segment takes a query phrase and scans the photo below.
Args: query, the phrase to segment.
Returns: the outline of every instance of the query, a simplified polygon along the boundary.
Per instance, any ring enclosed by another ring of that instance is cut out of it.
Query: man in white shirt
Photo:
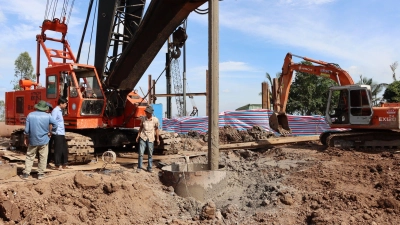
[[[148,164],[147,171],[152,173],[152,158],[154,146],[154,141],[156,141],[156,144],[159,144],[159,122],[158,118],[152,116],[154,111],[152,106],[147,106],[145,110],[146,116],[142,118],[138,134],[135,142],[140,144],[138,155],[139,153],[137,172],[139,173],[142,169],[143,155],[147,145],[148,149]]]

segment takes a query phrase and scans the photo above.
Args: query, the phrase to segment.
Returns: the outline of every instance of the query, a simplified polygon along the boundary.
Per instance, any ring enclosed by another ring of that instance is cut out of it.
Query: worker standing
[[[38,171],[38,179],[44,178],[44,172],[46,168],[48,153],[48,143],[51,135],[51,131],[55,131],[57,128],[57,122],[45,111],[50,110],[45,101],[42,100],[38,103],[33,106],[37,110],[28,114],[26,118],[26,123],[24,132],[25,136],[24,143],[28,147],[27,152],[25,163],[25,168],[21,177],[23,179],[28,179],[31,172],[32,166],[35,159],[37,153],[39,154]]]
[[[50,137],[50,139],[48,145],[48,152],[47,163],[47,167],[48,169],[52,169],[52,167],[50,165],[51,160],[54,160],[54,153],[52,153],[51,148],[52,150],[53,141],[54,139],[52,134]],[[46,112],[50,114],[50,116],[53,109],[53,107],[51,103],[48,102],[46,103],[49,108]]]
[[[158,118],[152,116],[154,111],[152,106],[147,106],[145,110],[146,116],[142,118],[137,138],[136,139],[136,143],[139,143],[139,152],[137,172],[138,174],[142,170],[143,156],[145,150],[147,145],[148,151],[148,164],[147,171],[152,173],[152,156],[154,148],[154,141],[156,141],[156,144],[159,144],[159,122]]]
[[[53,110],[51,114],[54,120],[56,121],[58,126],[56,131],[53,133],[54,145],[54,161],[55,167],[59,169],[57,170],[62,170],[68,168],[67,166],[68,160],[68,149],[65,137],[65,128],[63,114],[63,110],[66,109],[68,102],[66,98],[60,97],[57,103],[58,104]]]

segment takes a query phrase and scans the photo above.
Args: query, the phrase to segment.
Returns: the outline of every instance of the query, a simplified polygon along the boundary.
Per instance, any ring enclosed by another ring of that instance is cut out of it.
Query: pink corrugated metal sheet
[[[262,127],[267,130],[274,132],[269,126],[269,117],[272,113],[272,110],[258,109],[253,110],[226,111],[219,114],[219,126],[222,127],[228,125],[239,130],[249,129],[255,125]],[[341,130],[339,129],[330,129],[323,116],[304,116],[288,115],[289,126],[290,126],[294,135],[302,136],[307,135],[318,135],[327,130]],[[206,133],[208,130],[208,117],[204,116],[205,117],[185,117],[170,119],[163,118],[163,129],[167,131],[179,133],[186,133],[190,131],[196,131],[200,133]]]

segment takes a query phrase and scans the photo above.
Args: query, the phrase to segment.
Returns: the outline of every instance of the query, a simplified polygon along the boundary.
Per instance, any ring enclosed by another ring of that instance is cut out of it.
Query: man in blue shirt
[[[26,158],[25,163],[25,168],[21,177],[23,179],[28,179],[31,172],[32,166],[35,159],[37,153],[39,154],[38,171],[38,179],[44,178],[44,172],[46,168],[47,159],[48,153],[48,146],[49,138],[51,134],[50,130],[56,131],[57,127],[57,122],[46,112],[49,108],[45,101],[41,100],[40,102],[34,105],[35,111],[29,113],[26,119],[25,132],[24,130],[25,138],[24,143],[28,146]]]
[[[63,110],[66,109],[68,101],[64,97],[60,97],[57,103],[58,104],[53,110],[51,114],[53,119],[56,120],[57,124],[57,128],[55,132],[53,133],[54,145],[54,160],[55,167],[59,169],[60,170],[66,169],[67,168],[68,158],[68,148],[65,137],[65,128],[63,116]]]

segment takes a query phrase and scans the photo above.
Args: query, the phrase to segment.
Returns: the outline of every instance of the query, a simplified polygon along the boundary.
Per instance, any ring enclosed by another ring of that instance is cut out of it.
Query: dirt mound
[[[64,174],[59,177],[54,177],[50,176],[40,182],[33,178],[29,181],[25,182],[21,182],[16,185],[1,190],[1,205],[0,209],[1,215],[4,221],[33,224],[39,223],[60,224],[127,224],[148,223],[152,224],[165,223],[171,214],[178,214],[180,210],[178,206],[169,204],[175,201],[176,196],[172,195],[163,190],[156,174],[123,172],[110,175],[106,175],[97,173],[90,173],[78,172]]]
[[[226,187],[218,196],[205,202],[200,202],[193,198],[183,198],[176,195],[173,186],[169,187],[163,185],[158,177],[163,175],[160,170],[155,169],[156,173],[135,173],[132,168],[121,167],[121,169],[101,172],[79,172],[49,173],[46,178],[40,181],[31,177],[27,182],[17,178],[6,181],[0,181],[0,224],[170,224],[389,224],[400,224],[400,155],[393,152],[368,153],[330,149],[322,151],[321,144],[310,143],[306,144],[290,145],[256,151],[244,150],[237,150],[220,152],[220,164],[224,165],[229,174]],[[194,163],[207,163],[207,157],[190,158]]]

